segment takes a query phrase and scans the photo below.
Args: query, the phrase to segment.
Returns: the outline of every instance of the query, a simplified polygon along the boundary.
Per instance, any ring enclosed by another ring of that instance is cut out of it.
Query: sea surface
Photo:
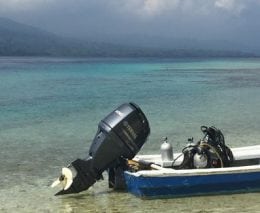
[[[86,156],[92,140],[96,132],[99,121],[122,103],[131,101],[137,103],[145,113],[150,123],[151,133],[148,140],[141,150],[142,154],[147,154],[159,153],[162,137],[167,136],[175,151],[179,152],[187,143],[187,139],[193,136],[195,141],[203,137],[200,131],[200,125],[209,126],[213,125],[222,130],[228,146],[234,147],[260,144],[260,59],[256,58],[192,59],[123,59],[107,58],[103,59],[39,58],[29,57],[21,58],[5,57],[0,59],[0,208],[0,212],[260,212],[260,193],[253,193],[230,195],[204,196],[169,199],[143,200],[135,197],[125,192],[115,192],[107,188],[106,174],[105,180],[97,183],[87,191],[75,195],[59,196],[53,196],[60,189],[50,188],[51,183],[59,176],[61,168],[77,158],[82,158]]]

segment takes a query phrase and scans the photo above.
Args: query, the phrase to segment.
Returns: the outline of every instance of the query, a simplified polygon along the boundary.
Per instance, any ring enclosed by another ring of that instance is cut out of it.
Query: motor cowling
[[[89,156],[91,156],[94,164],[97,169],[103,170],[107,168],[115,158],[117,158],[121,156],[128,159],[132,159],[137,153],[141,148],[146,140],[150,132],[149,124],[144,114],[136,104],[130,103],[128,104],[124,104],[120,106],[106,117],[99,123],[98,130],[89,151]]]
[[[56,195],[75,193],[77,193],[87,189],[102,177],[102,173],[107,169],[112,167],[124,159],[132,159],[138,152],[146,141],[148,136],[150,133],[150,129],[148,121],[141,109],[135,103],[125,103],[117,108],[103,119],[100,122],[98,126],[98,130],[89,149],[89,156],[85,159],[78,159],[71,163],[68,168],[74,171],[74,175],[73,182],[69,189],[60,191]]]

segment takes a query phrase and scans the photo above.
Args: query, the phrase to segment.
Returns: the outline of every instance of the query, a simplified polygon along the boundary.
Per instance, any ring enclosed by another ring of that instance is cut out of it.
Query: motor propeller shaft
[[[63,181],[60,182],[64,182],[67,184],[62,188],[63,189],[54,195],[61,195],[65,194],[78,193],[82,191],[86,190],[102,177],[102,174],[93,171],[92,163],[92,159],[90,158],[86,160],[78,159],[71,163],[71,164],[67,170],[74,171],[74,175],[73,176],[71,171],[68,177],[66,175],[69,173],[66,173]],[[54,181],[53,185],[55,186],[55,182],[59,182],[58,181],[61,177],[60,175],[60,178],[55,181]]]
[[[68,168],[67,167],[63,167],[62,170],[61,174],[59,178],[53,182],[51,186],[52,188],[58,186],[58,185],[62,185],[63,190],[67,190],[71,185],[73,181],[72,179],[73,179],[72,171]]]

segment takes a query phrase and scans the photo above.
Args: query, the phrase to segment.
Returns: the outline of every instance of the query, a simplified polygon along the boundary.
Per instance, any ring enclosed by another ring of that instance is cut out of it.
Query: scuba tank
[[[209,127],[201,126],[201,130],[204,134],[204,138],[195,144],[191,143],[186,146],[182,151],[183,155],[183,161],[176,169],[185,169],[206,168],[214,168],[227,167],[232,165],[234,158],[231,149],[225,145],[225,141],[224,136],[220,130],[213,126]]]
[[[162,167],[171,167],[173,162],[173,149],[171,144],[167,142],[167,137],[164,137],[163,139],[163,143],[161,145],[160,149],[161,153]]]

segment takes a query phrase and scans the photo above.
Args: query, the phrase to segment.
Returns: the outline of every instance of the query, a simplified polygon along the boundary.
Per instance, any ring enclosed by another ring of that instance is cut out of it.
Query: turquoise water
[[[187,142],[187,138],[192,136],[198,141],[202,136],[199,129],[201,125],[213,125],[221,129],[225,135],[227,144],[233,147],[259,144],[260,132],[260,59],[179,59],[174,60],[152,59],[85,59],[21,58],[0,58],[0,164],[1,173],[0,192],[0,211],[5,212],[76,212],[80,211],[99,212],[146,212],[150,211],[185,212],[208,212],[241,211],[241,205],[245,211],[257,212],[260,206],[256,201],[260,194],[249,194],[202,197],[149,201],[140,200],[126,193],[118,193],[108,190],[106,181],[100,182],[89,190],[78,195],[59,197],[52,196],[58,190],[48,187],[59,174],[61,168],[77,158],[86,156],[90,144],[95,134],[98,122],[121,103],[132,101],[137,103],[142,109],[150,122],[151,134],[141,153],[158,153],[162,137],[167,135],[175,150],[179,152]],[[200,204],[205,202],[209,204],[202,207]]]

